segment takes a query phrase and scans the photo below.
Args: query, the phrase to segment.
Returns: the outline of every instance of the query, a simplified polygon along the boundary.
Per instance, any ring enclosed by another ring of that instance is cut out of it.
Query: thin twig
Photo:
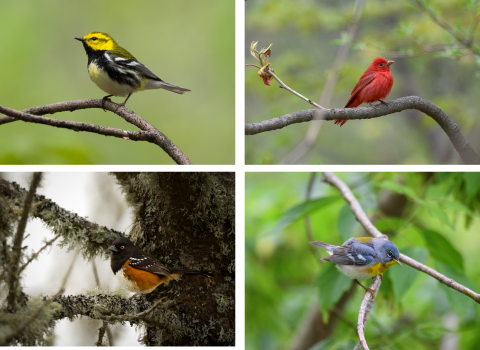
[[[97,342],[98,347],[99,346],[100,346],[106,330],[108,341],[110,346],[113,346],[113,336],[112,336],[110,328],[108,327],[108,323],[105,321],[103,321],[103,324],[99,332],[99,339]],[[92,259],[92,268],[97,287],[100,288],[100,284],[97,267],[96,266],[95,259]],[[99,341],[100,345],[98,343]]]
[[[347,185],[335,175],[329,172],[325,172],[322,181],[326,182],[335,187],[339,190],[342,196],[348,202],[355,217],[368,233],[374,237],[386,239],[386,235],[382,234],[370,221],[357,200]],[[477,293],[460,284],[431,268],[418,262],[415,260],[403,254],[400,254],[400,261],[405,263],[416,269],[429,275],[451,288],[465,294],[476,302],[480,304],[480,294]]]
[[[44,246],[31,256],[31,257],[26,263],[21,266],[19,270],[19,274],[41,253],[44,249],[51,245],[59,238],[60,238],[61,234],[59,234],[56,236],[51,240],[46,242]]]

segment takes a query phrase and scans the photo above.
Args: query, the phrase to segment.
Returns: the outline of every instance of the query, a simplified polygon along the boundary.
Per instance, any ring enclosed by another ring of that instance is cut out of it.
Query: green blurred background
[[[288,349],[352,349],[357,340],[356,328],[359,306],[365,293],[349,279],[336,271],[334,264],[317,260],[328,255],[320,248],[313,250],[308,241],[315,240],[340,245],[351,236],[368,236],[354,219],[349,207],[336,189],[320,181],[322,175],[318,173],[312,181],[311,201],[306,201],[307,188],[311,178],[311,173],[246,173],[246,285],[245,289],[246,319],[246,348],[267,350]],[[478,293],[480,289],[480,242],[478,238],[480,227],[479,209],[480,199],[480,173],[336,173],[349,186],[376,227],[396,244],[401,252],[435,269]],[[371,349],[477,349],[480,342],[480,306],[471,299],[403,263],[403,268],[396,265],[387,270],[366,328],[366,339]],[[344,307],[337,310],[336,321],[329,333],[324,326],[332,316],[332,309],[344,291],[350,288],[354,285]],[[314,340],[309,344],[303,331],[310,329],[312,314],[319,318],[313,325]],[[308,237],[305,220],[309,215],[312,237]],[[363,285],[369,285],[372,280],[365,280]]]
[[[111,0],[99,1],[19,0],[0,2],[0,45],[2,49],[0,81],[0,104],[18,110],[64,101],[102,97],[107,95],[91,81],[87,72],[87,58],[83,45],[73,37],[83,36],[92,31],[106,32],[163,80],[193,90],[182,96],[163,90],[151,90],[134,94],[127,103],[127,107],[152,124],[174,142],[194,164],[234,164],[234,1],[214,0],[139,1]],[[175,164],[158,146],[145,142],[135,142],[83,132],[78,132],[19,121],[0,126],[0,164]],[[53,117],[130,130],[138,130],[117,115],[97,109],[91,109],[69,113],[56,113]],[[114,102],[123,102],[123,97],[113,97]]]

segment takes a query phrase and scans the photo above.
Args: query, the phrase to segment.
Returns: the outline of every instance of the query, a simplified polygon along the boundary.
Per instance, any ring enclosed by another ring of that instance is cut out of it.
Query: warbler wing
[[[371,263],[374,258],[376,253],[374,249],[368,245],[356,241],[351,243],[351,245],[349,249],[349,253],[353,258],[354,262],[355,260],[355,265],[367,265]]]
[[[132,56],[131,55],[127,55],[123,52],[119,50],[110,50],[105,53],[109,55],[111,61],[120,66],[140,73],[146,77],[150,79],[158,80],[159,81],[163,81],[159,78],[144,65]]]
[[[342,265],[355,265],[355,261],[353,259],[348,253],[348,249],[344,247],[339,247],[333,251],[332,255],[329,256],[321,259],[323,260]]]
[[[366,265],[372,262],[375,255],[375,250],[369,246],[359,242],[352,238],[345,242],[342,246],[337,248],[333,250],[333,254],[331,256],[321,259],[342,265]]]
[[[144,89],[163,89],[179,94],[183,94],[186,92],[191,90],[184,88],[171,84],[165,82],[159,78],[144,65],[133,57],[130,53],[119,50],[110,50],[105,52],[105,56],[106,56],[109,63],[123,69],[126,68],[129,70],[140,74],[144,77],[148,79]]]

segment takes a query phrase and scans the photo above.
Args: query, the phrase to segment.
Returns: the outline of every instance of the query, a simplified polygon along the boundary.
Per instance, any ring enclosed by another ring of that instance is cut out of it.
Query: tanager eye
[[[383,63],[378,64],[381,66],[383,66]]]

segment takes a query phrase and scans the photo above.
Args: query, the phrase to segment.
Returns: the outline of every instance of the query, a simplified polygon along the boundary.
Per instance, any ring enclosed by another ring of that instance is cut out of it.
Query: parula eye
[[[99,39],[96,37],[92,37],[91,40],[95,41],[95,40]]]
[[[394,256],[393,255],[391,251],[390,251],[386,254],[390,257]]]

